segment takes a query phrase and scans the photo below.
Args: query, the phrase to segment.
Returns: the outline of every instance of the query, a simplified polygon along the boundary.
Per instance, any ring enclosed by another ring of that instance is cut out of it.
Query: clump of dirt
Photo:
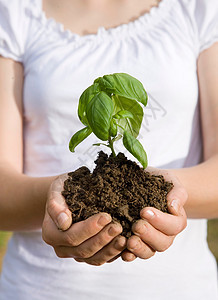
[[[87,219],[90,216],[99,212],[107,212],[112,216],[113,220],[121,223],[123,230],[122,235],[126,237],[130,237],[132,224],[140,218],[140,210],[147,206],[154,207],[164,212],[168,212],[166,196],[173,186],[171,182],[165,181],[163,175],[152,175],[132,161],[127,159],[123,153],[119,153],[116,157],[109,156],[102,151],[98,155],[95,168],[92,174],[88,168],[84,166],[68,174],[69,176],[64,185],[64,190],[62,194],[65,198],[70,210],[72,214],[73,223]]]

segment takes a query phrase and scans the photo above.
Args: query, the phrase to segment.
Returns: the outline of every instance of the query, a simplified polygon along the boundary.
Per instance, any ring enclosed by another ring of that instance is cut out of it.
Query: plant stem
[[[121,128],[121,130],[122,128],[124,132],[125,131],[124,127],[118,124],[116,125]]]
[[[116,154],[114,150],[113,143],[113,142],[110,136],[109,136],[108,140],[109,146],[112,152],[113,157],[116,157]]]

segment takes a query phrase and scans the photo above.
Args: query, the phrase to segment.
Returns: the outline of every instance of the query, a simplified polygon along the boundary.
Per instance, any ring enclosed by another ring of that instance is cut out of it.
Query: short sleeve
[[[194,12],[196,24],[198,43],[198,51],[199,53],[208,48],[214,43],[218,41],[218,0],[195,0],[195,12]]]
[[[7,58],[10,58],[16,61],[22,62],[24,52],[25,44],[25,35],[27,28],[26,29],[23,1],[13,0],[0,0],[0,55]]]

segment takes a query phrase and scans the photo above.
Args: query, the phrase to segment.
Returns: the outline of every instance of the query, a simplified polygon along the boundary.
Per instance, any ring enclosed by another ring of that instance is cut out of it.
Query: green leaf
[[[117,134],[117,125],[115,120],[113,119],[112,118],[109,132],[110,136],[115,137]]]
[[[124,145],[143,165],[145,167],[147,160],[146,154],[140,142],[136,140],[140,129],[143,117],[143,110],[140,104],[147,105],[147,94],[141,82],[135,78],[125,73],[114,73],[116,74],[105,75],[96,79],[93,84],[84,91],[79,99],[78,112],[79,119],[86,127],[75,134],[71,139],[69,147],[71,151],[92,132],[100,139],[109,143],[104,146],[111,148],[113,154],[115,155],[113,145],[114,142],[123,136],[123,141]],[[103,145],[103,143],[99,143],[95,145]]]
[[[109,132],[113,111],[113,106],[114,106],[113,102],[109,96],[104,92],[100,92],[92,98],[92,100],[87,104],[86,113],[87,118],[89,125],[91,128],[94,134],[100,139],[104,141],[108,140],[109,136]]]
[[[123,144],[126,149],[142,164],[143,168],[146,168],[147,166],[147,155],[142,145],[136,138],[126,131],[124,131],[123,140]]]
[[[126,98],[135,100],[142,103],[145,107],[147,104],[147,94],[141,82],[135,78],[125,73],[113,73],[115,74],[105,75],[102,77],[97,78],[94,82],[94,83],[99,84],[101,90],[106,92],[107,94],[111,94],[121,96]]]
[[[126,111],[131,112],[132,116],[131,117],[121,118],[117,121],[117,124],[121,126],[126,130],[132,135],[136,138],[138,136],[142,121],[143,117],[143,110],[140,104],[135,100],[130,99],[119,96],[113,96],[112,99],[114,103],[114,110],[113,114],[116,116],[120,111]]]
[[[84,125],[88,126],[88,121],[86,115],[86,108],[88,104],[92,99],[94,96],[100,92],[100,90],[99,83],[98,85],[97,83],[90,86],[84,91],[80,97],[79,101],[78,110],[78,115],[80,120]]]
[[[121,110],[113,116],[114,119],[131,118],[133,119],[134,117],[132,113],[126,110]]]
[[[92,133],[92,132],[91,128],[87,127],[84,128],[75,133],[72,137],[69,144],[69,148],[71,152],[74,152],[76,146],[80,143]]]

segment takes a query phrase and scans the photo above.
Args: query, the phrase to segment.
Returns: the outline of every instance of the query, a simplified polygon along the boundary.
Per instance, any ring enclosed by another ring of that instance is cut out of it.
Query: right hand
[[[64,198],[61,193],[67,174],[63,174],[58,177],[51,184],[46,205],[44,221],[42,227],[42,236],[45,242],[53,247],[57,256],[61,258],[73,258],[79,262],[84,262],[89,264],[98,266],[116,259],[126,247],[126,238],[119,235],[122,231],[122,227],[120,224],[112,222],[112,219],[110,215],[106,213],[99,213],[94,215],[83,221],[72,224],[72,217]]]

